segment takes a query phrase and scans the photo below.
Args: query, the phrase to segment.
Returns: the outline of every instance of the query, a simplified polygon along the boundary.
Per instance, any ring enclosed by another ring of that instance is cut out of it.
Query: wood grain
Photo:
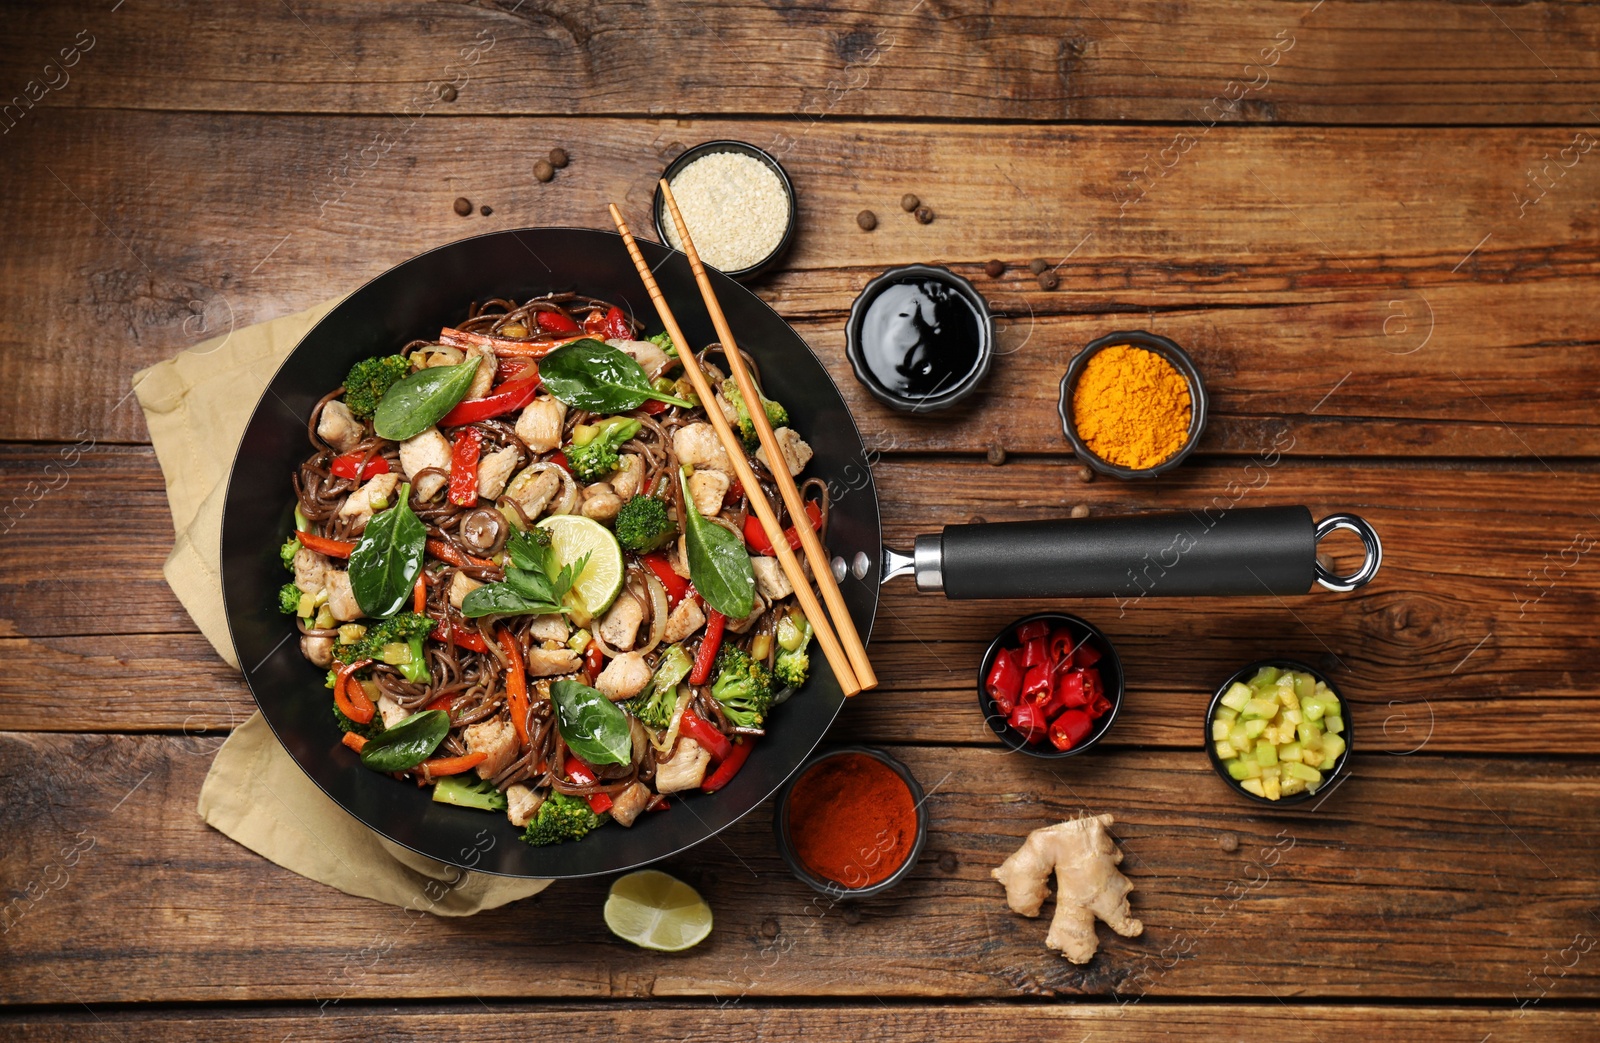
[[[1504,761],[1474,757],[1357,757],[1352,775],[1314,811],[1257,811],[1231,794],[1198,752],[1107,752],[1063,766],[991,751],[904,747],[897,752],[928,789],[933,833],[913,875],[895,891],[844,910],[790,878],[774,848],[767,810],[760,810],[716,841],[663,865],[711,897],[718,927],[706,944],[672,959],[649,958],[609,936],[598,915],[607,880],[574,881],[500,911],[449,922],[347,897],[283,871],[205,827],[192,810],[213,742],[197,738],[10,734],[0,736],[0,824],[8,841],[0,878],[8,930],[0,961],[0,1003],[236,1002],[487,998],[848,997],[1001,998],[1023,996],[1310,998],[1470,999],[1506,1007],[1539,994],[1552,1003],[1595,994],[1600,978],[1595,960],[1557,957],[1575,936],[1596,937],[1594,894],[1600,875],[1593,846],[1571,841],[1600,828],[1600,766],[1591,760]],[[1126,940],[1101,930],[1101,954],[1080,970],[1043,948],[1044,922],[1011,915],[990,872],[1031,828],[1084,811],[1113,812],[1144,936]],[[1219,830],[1240,840],[1232,855],[1219,847]]]
[[[783,272],[760,291],[799,325],[876,441],[909,450],[1063,452],[1055,390],[1066,361],[1087,339],[1118,328],[1151,328],[1193,349],[1216,397],[1204,450],[1246,456],[1291,426],[1297,454],[1555,457],[1600,455],[1600,432],[1585,405],[1600,389],[1583,288],[1595,277],[1600,218],[1593,159],[1587,156],[1519,215],[1528,164],[1572,137],[1558,129],[1434,130],[1219,127],[1196,141],[1163,176],[1128,173],[1172,143],[1173,127],[1012,127],[1002,136],[975,125],[823,123],[782,156],[800,191],[801,231]],[[648,191],[672,144],[732,135],[761,143],[787,130],[783,122],[467,119],[425,121],[400,138],[380,118],[231,116],[65,111],[44,112],[31,148],[0,151],[0,175],[10,187],[0,241],[0,439],[141,441],[146,434],[127,385],[134,371],[212,334],[313,305],[432,245],[495,228],[601,221],[606,200],[620,200],[634,227],[645,228]],[[1006,318],[1001,357],[985,392],[950,413],[908,420],[873,403],[851,376],[841,348],[844,311],[865,281],[888,264],[938,259],[974,276],[991,256],[1011,265],[1003,279],[978,282]],[[568,141],[574,162],[547,186],[526,176],[528,139]],[[1041,291],[1024,265],[1035,254],[1060,263],[1058,291]],[[916,189],[939,215],[925,227],[898,211],[903,190]],[[456,218],[450,204],[459,194],[494,207],[493,217]],[[852,218],[865,205],[883,215],[877,232],[862,234]],[[376,135],[393,143],[354,158]]]
[[[1332,1037],[1374,1040],[1425,1038],[1443,1043],[1481,1043],[1485,1032],[1498,1040],[1564,1043],[1590,1039],[1593,1012],[1535,1007],[1517,1011],[1363,1006],[1314,1008],[1301,1004],[1063,1004],[1046,1002],[995,1006],[813,1005],[794,1007],[745,1004],[713,1008],[704,1003],[635,1005],[555,1004],[530,1008],[521,1004],[463,1005],[404,1011],[348,1004],[317,1011],[224,1008],[194,1011],[71,1013],[0,1016],[0,1031],[19,1043],[103,1042],[107,1032],[120,1030],[150,1043],[204,1039],[215,1043],[312,1038],[334,1043],[429,1043],[470,1038],[481,1043],[521,1043],[530,1038],[589,1040],[690,1038],[707,1043],[744,1043],[753,1039],[781,1043],[860,1037],[869,1025],[872,1039],[890,1043],[931,1040],[1110,1038],[1133,1043],[1230,1037],[1244,1026],[1284,1043],[1320,1043]]]
[[[833,0],[802,5],[576,2],[274,4],[259,0],[219,9],[199,2],[117,8],[112,16],[41,4],[17,19],[1,70],[8,87],[19,91],[87,27],[89,49],[46,101],[47,105],[331,113],[655,114],[760,113],[806,122],[859,115],[998,120],[1227,120],[1338,123],[1533,123],[1592,119],[1600,25],[1580,7],[1550,1],[1488,7],[1441,0],[1283,4],[1218,0],[1081,7],[1003,0],[894,5],[891,10]],[[459,92],[451,102],[439,101],[445,84]]]

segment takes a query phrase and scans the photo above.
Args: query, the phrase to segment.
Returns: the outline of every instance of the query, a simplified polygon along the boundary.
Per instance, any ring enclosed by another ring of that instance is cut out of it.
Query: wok
[[[642,816],[632,829],[609,827],[580,842],[546,847],[525,845],[504,816],[433,803],[428,792],[365,769],[340,742],[322,672],[302,658],[290,624],[276,610],[276,592],[286,579],[277,550],[293,527],[290,475],[308,452],[306,423],[315,402],[361,358],[386,352],[462,320],[469,302],[495,297],[518,299],[569,289],[618,303],[641,319],[655,314],[618,235],[568,227],[495,232],[433,249],[381,274],[344,300],[306,335],[271,380],[249,420],[229,481],[223,519],[222,575],[228,622],[244,675],[265,718],[294,760],[331,799],[382,836],[447,864],[513,877],[564,878],[615,872],[653,862],[702,842],[741,818],[776,790],[819,744],[843,703],[843,694],[819,653],[807,687],[773,712],[766,738],[735,779],[717,794],[675,798],[667,812]],[[920,590],[943,590],[948,597],[1151,596],[1182,594],[1304,593],[1314,578],[1337,590],[1361,584],[1377,570],[1378,538],[1361,519],[1338,515],[1315,527],[1303,506],[1128,518],[950,527],[938,535],[919,537],[911,556],[882,549],[879,508],[864,445],[841,395],[805,341],[755,295],[720,273],[710,272],[717,294],[745,349],[757,360],[766,391],[784,404],[816,453],[807,471],[837,489],[827,535],[838,573],[848,561],[859,582],[843,582],[843,595],[863,639],[869,638],[878,600],[878,580],[913,573]],[[685,258],[652,242],[639,244],[690,340],[701,345],[716,339]],[[1362,573],[1342,580],[1320,572],[1315,563],[1316,541],[1331,528],[1354,528],[1369,547]]]

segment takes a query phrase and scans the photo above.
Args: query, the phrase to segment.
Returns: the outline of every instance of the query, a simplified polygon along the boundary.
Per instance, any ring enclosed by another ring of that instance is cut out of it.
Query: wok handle
[[[1336,515],[1316,524],[1306,506],[1189,511],[1115,518],[949,526],[940,535],[918,537],[915,556],[917,585],[922,590],[941,590],[952,599],[1111,597],[1136,600],[1146,596],[1298,595],[1307,592],[1315,579],[1332,590],[1352,590],[1373,578],[1381,559],[1381,544],[1368,523],[1353,515]],[[1361,570],[1349,577],[1335,576],[1318,567],[1315,550],[1320,537],[1340,528],[1358,532],[1369,552]]]

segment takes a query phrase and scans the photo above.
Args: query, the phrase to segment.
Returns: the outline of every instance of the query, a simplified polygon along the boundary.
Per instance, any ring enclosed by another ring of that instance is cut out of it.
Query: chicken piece
[[[794,593],[794,589],[777,558],[760,555],[751,555],[751,563],[759,593],[771,603]]]
[[[351,519],[351,531],[358,535],[364,531],[373,516],[376,501],[387,505],[399,483],[399,475],[391,472],[374,476],[346,499],[338,512],[339,516]]]
[[[560,490],[561,482],[553,466],[535,472],[532,468],[536,465],[531,465],[515,477],[506,488],[505,495],[519,505],[530,520],[538,519]]]
[[[463,732],[469,753],[486,752],[487,758],[477,766],[476,771],[480,778],[491,779],[510,765],[517,755],[519,745],[515,729],[509,720],[497,716],[469,726]]]
[[[732,464],[711,423],[700,422],[686,425],[673,432],[673,445],[680,462],[691,466],[696,469],[709,468],[728,473],[732,472]]]
[[[769,606],[766,601],[758,591],[753,598],[753,605],[751,613],[747,616],[739,620],[727,620],[726,629],[730,633],[741,634],[748,632],[756,623]]]
[[[594,687],[614,702],[632,698],[644,690],[651,680],[652,671],[643,654],[631,651],[622,653],[608,663],[595,680]]]
[[[633,648],[643,619],[644,611],[638,600],[625,592],[612,605],[599,620],[597,632],[602,641],[611,648],[620,652]]]
[[[456,572],[453,577],[448,590],[448,600],[453,607],[460,610],[467,595],[485,584],[461,572]]]
[[[724,499],[731,483],[730,476],[726,472],[710,469],[698,469],[687,478],[688,489],[696,509],[702,516],[711,517],[721,512]]]
[[[492,388],[498,365],[498,361],[491,348],[476,344],[470,344],[466,350],[466,359],[477,357],[480,361],[463,399],[473,399],[485,397]]]
[[[574,673],[582,666],[582,658],[567,647],[557,649],[529,649],[526,666],[529,677],[543,677]]]
[[[331,666],[334,646],[334,638],[323,636],[303,635],[300,639],[300,648],[303,656],[316,667],[326,669]]]
[[[553,613],[534,617],[528,632],[533,641],[552,641],[565,644],[570,636],[570,628],[564,616]]]
[[[353,593],[350,580],[347,572],[330,568],[326,574],[326,589],[328,596],[328,607],[336,621],[347,622],[359,619],[365,615]]]
[[[663,636],[663,643],[670,644],[680,642],[698,631],[706,623],[706,617],[695,597],[684,597],[670,613]]]
[[[698,788],[702,783],[712,755],[691,738],[680,736],[670,758],[657,763],[654,785],[657,793],[664,795],[675,792]]]
[[[677,362],[657,345],[652,342],[613,338],[606,341],[608,345],[617,348],[632,357],[652,381]]]
[[[419,500],[428,501],[445,487],[451,459],[451,444],[436,427],[430,427],[417,435],[400,443],[399,453],[402,467],[408,479],[412,481],[415,496]],[[444,473],[424,475],[420,480],[415,477],[419,472],[435,467]]]
[[[519,782],[508,787],[505,792],[508,803],[507,813],[510,823],[517,828],[523,828],[535,818],[543,800],[533,789]]]
[[[296,553],[293,560],[295,586],[303,592],[314,594],[325,588],[327,581],[327,574],[331,569],[330,561],[327,557],[302,546]]]
[[[773,432],[785,464],[792,476],[798,476],[804,469],[813,455],[812,449],[793,429],[786,427],[779,427]],[[757,450],[756,457],[771,470],[773,466],[764,448]]]
[[[534,452],[541,453],[555,449],[561,444],[563,425],[567,406],[552,396],[545,395],[537,397],[525,407],[515,426],[516,435]]]
[[[335,450],[342,453],[352,450],[365,435],[365,427],[342,401],[332,400],[325,404],[318,419],[317,434]]]
[[[635,781],[613,799],[613,805],[610,811],[613,820],[626,827],[630,827],[647,806],[653,795],[649,787],[639,782]]]
[[[515,470],[521,459],[521,452],[516,446],[509,446],[488,454],[479,461],[478,486],[477,490],[479,497],[491,501],[497,499],[505,489],[508,479]]]
[[[609,523],[615,519],[622,505],[622,500],[608,482],[598,482],[585,487],[583,491],[583,504],[581,510],[583,516],[604,523]]]
[[[645,475],[645,463],[643,457],[637,454],[624,453],[619,456],[620,465],[609,478],[609,483],[618,497],[625,501],[641,493]]]
[[[406,719],[410,715],[400,705],[387,695],[379,695],[376,701],[377,708],[385,728],[393,727]]]

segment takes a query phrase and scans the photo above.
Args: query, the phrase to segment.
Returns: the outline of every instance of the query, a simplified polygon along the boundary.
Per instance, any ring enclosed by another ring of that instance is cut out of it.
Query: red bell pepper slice
[[[650,553],[641,556],[641,560],[654,574],[661,583],[666,593],[670,608],[675,608],[689,590],[689,581],[674,571],[666,557],[659,553]]]
[[[698,650],[689,679],[690,685],[704,685],[710,680],[716,657],[723,638],[726,625],[726,617],[718,611],[707,606],[708,620],[705,633]]]
[[[482,442],[482,433],[476,428],[468,428],[459,435],[452,445],[449,473],[449,486],[448,497],[450,502],[459,506],[471,507],[477,504],[478,465]]]
[[[464,755],[434,759],[422,762],[421,766],[423,778],[434,778],[465,773],[487,760],[487,751],[479,750]]]
[[[665,411],[671,405],[668,403],[655,398],[647,401],[638,407],[639,411],[649,415],[654,415]]]
[[[570,474],[571,468],[568,459],[563,451],[558,450],[549,457],[549,462],[554,463]]]
[[[699,716],[691,709],[686,708],[681,716],[680,733],[692,739],[711,754],[712,758],[719,762],[725,760],[733,751],[733,747],[726,737],[712,725]]]
[[[471,651],[488,652],[490,647],[477,631],[453,626],[447,620],[441,619],[431,635],[433,639],[451,643]]]
[[[1047,637],[1049,630],[1049,623],[1045,620],[1034,620],[1019,627],[1016,632],[1017,640],[1024,644],[1034,639]]]
[[[381,456],[371,455],[364,451],[347,453],[336,457],[330,465],[330,472],[336,476],[351,480],[367,480],[377,475],[389,473],[391,469],[386,459]]]
[[[348,558],[358,544],[354,542],[342,541],[316,535],[312,533],[302,531],[296,533],[295,537],[303,546],[317,553],[332,557]]]
[[[539,328],[545,331],[555,333],[571,333],[580,331],[578,324],[566,312],[549,310],[542,310],[536,313],[536,321]]]
[[[1007,723],[1021,734],[1027,743],[1037,743],[1046,737],[1046,722],[1044,714],[1039,707],[1024,701],[1018,703],[1008,718]]]
[[[619,307],[613,306],[603,314],[597,311],[591,313],[584,323],[584,330],[590,333],[603,335],[606,339],[632,339],[632,330]]]
[[[997,655],[986,680],[986,691],[1003,714],[1009,715],[1019,696],[1024,675],[1015,649],[1002,649]]]
[[[745,516],[743,533],[747,546],[752,552],[761,555],[774,556],[775,550],[757,516],[752,512]],[[805,510],[814,531],[820,528],[822,518],[820,505],[813,501],[806,501]],[[801,546],[801,539],[795,526],[791,525],[783,531],[791,550],[799,550]],[[725,499],[732,499],[732,487]]]
[[[605,656],[598,643],[591,640],[584,653],[585,670],[589,673],[591,680],[599,675],[603,668]]]
[[[1085,738],[1092,729],[1093,724],[1088,714],[1081,710],[1069,709],[1060,714],[1049,726],[1049,737],[1053,745],[1059,750],[1065,751],[1073,748]]]
[[[566,755],[565,766],[568,779],[575,784],[586,785],[595,783],[598,777],[592,768],[569,751]],[[609,794],[601,792],[586,795],[586,800],[595,814],[604,814],[612,809],[614,802]]]
[[[733,744],[732,752],[702,784],[702,791],[708,793],[715,792],[727,784],[740,769],[748,758],[755,743],[753,736],[745,736],[739,743]]]
[[[452,694],[446,694],[437,698],[423,708],[428,711],[437,710],[447,712],[451,711],[456,695]]]
[[[341,713],[357,724],[365,724],[371,722],[376,710],[375,704],[352,676],[355,671],[371,664],[373,659],[363,659],[340,668],[336,677],[333,693],[335,703]]]
[[[504,626],[496,628],[496,639],[508,662],[506,681],[507,705],[518,740],[518,749],[527,744],[530,738],[527,721],[529,708],[525,667],[519,644]]]
[[[542,382],[535,364],[530,364],[512,380],[501,385],[482,398],[464,400],[451,409],[438,423],[441,427],[460,426],[500,416],[522,408],[531,402]]]

